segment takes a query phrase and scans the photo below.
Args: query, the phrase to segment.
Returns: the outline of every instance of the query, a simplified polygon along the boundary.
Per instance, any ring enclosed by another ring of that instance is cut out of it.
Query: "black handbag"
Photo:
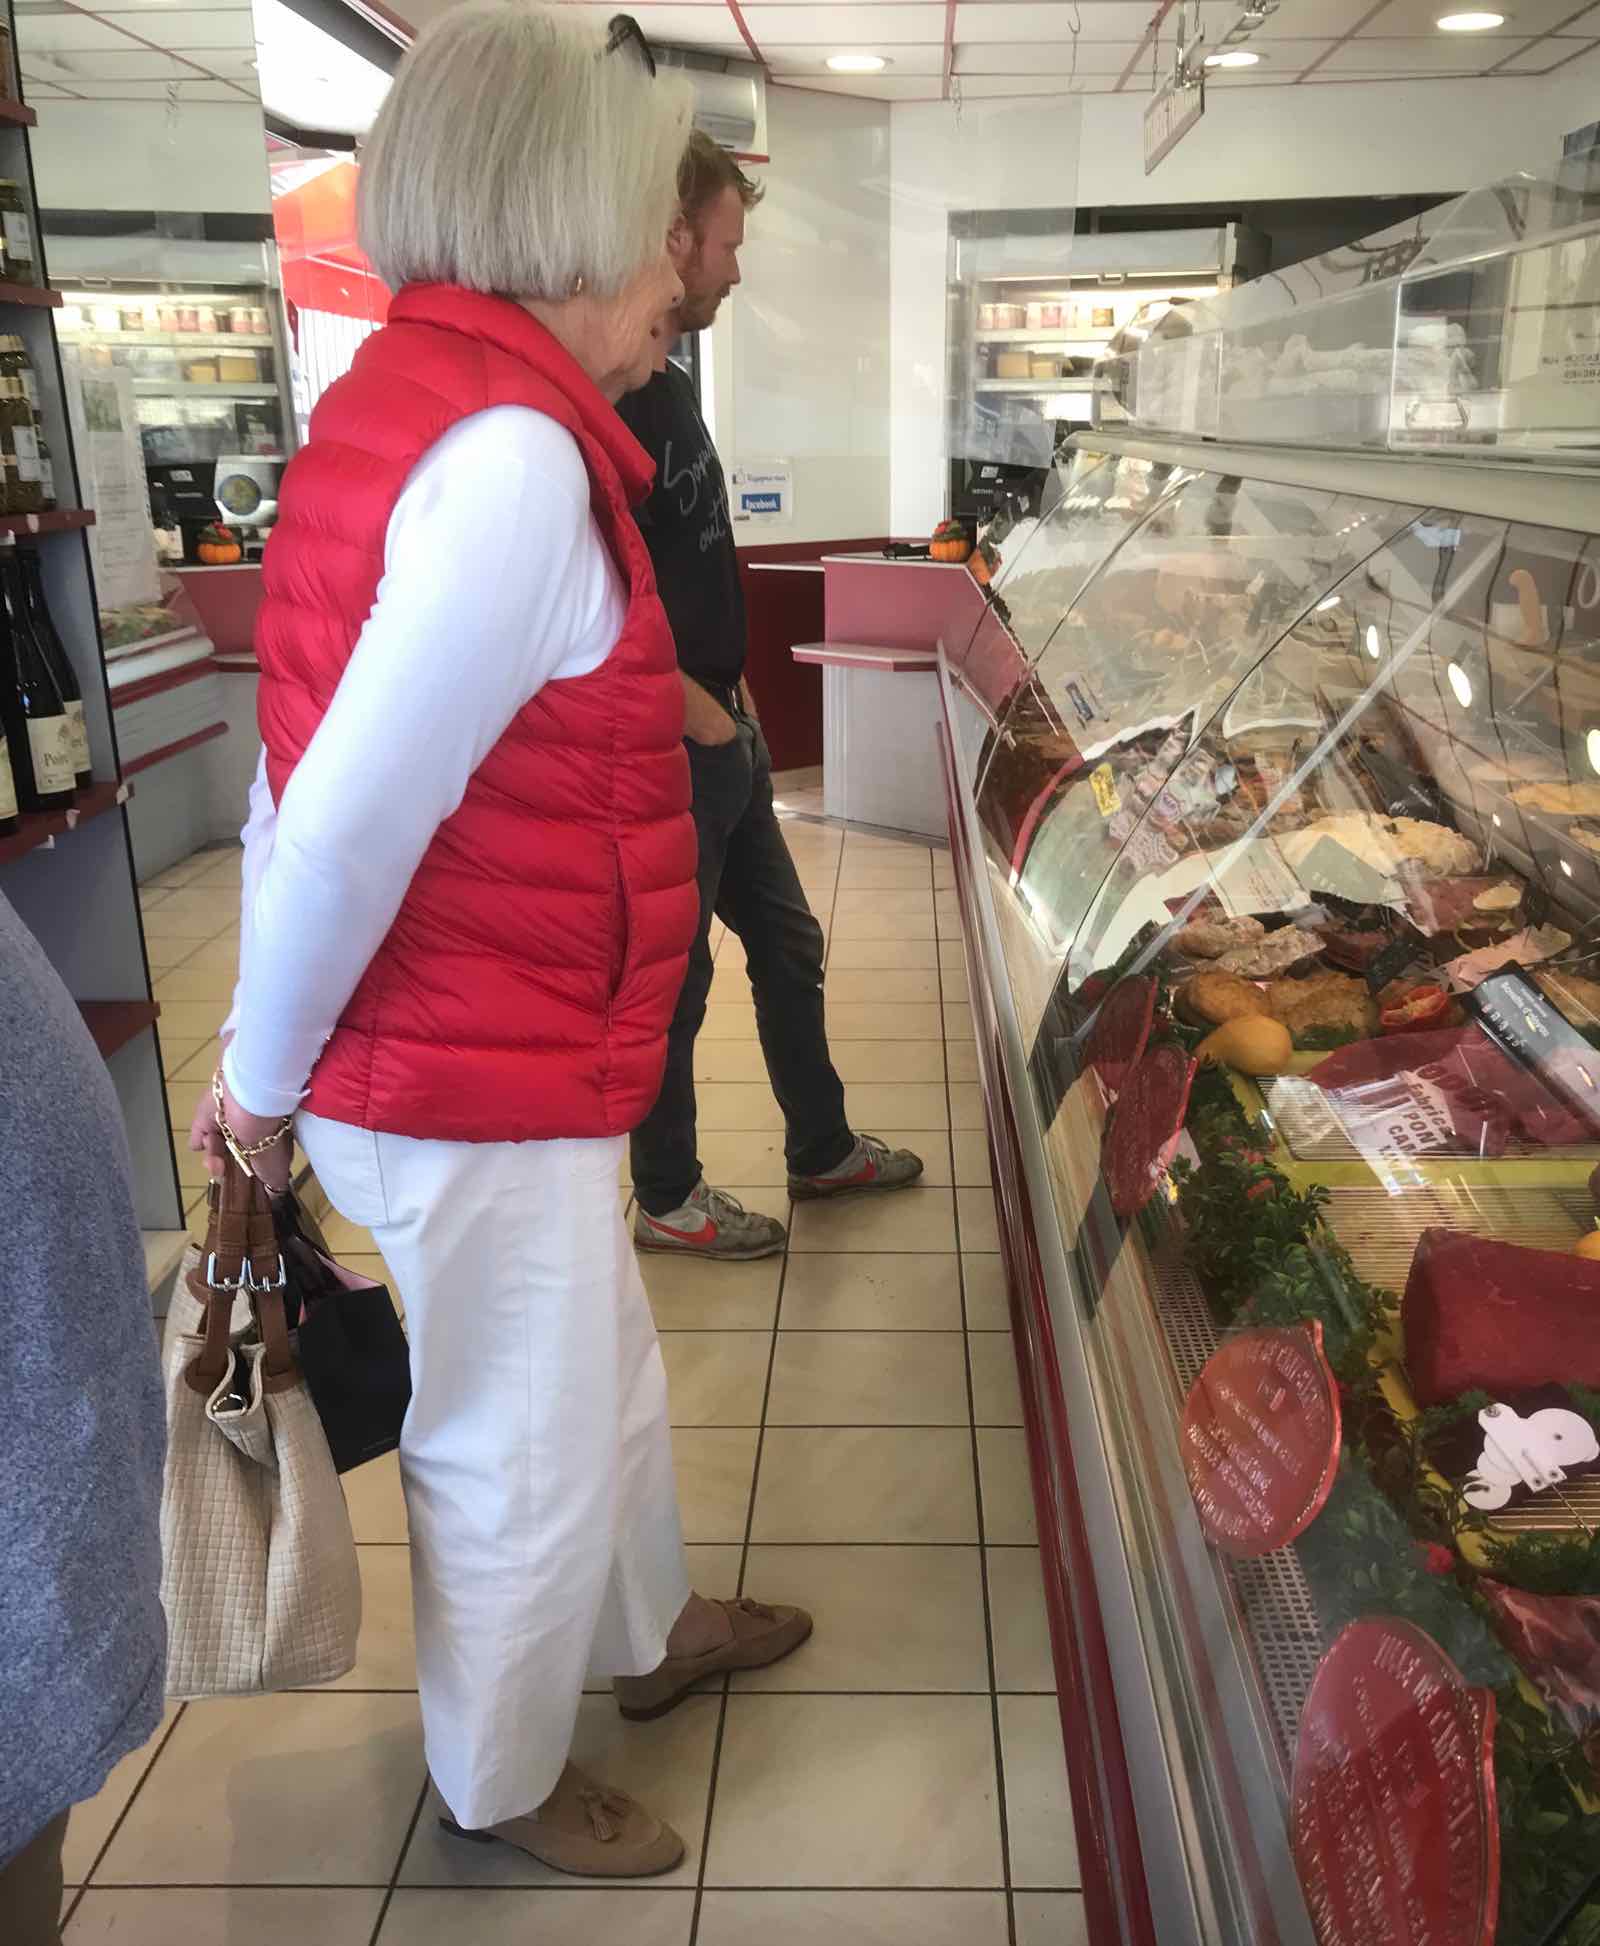
[[[296,1335],[297,1356],[314,1405],[323,1426],[336,1470],[341,1474],[397,1448],[411,1392],[408,1343],[387,1288],[335,1263],[315,1222],[291,1190],[274,1201],[273,1216],[285,1272],[284,1305],[287,1325]]]

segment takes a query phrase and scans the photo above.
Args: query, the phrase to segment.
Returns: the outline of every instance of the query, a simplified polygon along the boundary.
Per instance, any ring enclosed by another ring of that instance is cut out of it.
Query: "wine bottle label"
[[[0,821],[6,821],[17,815],[18,806],[9,751],[4,736],[0,734]]]
[[[17,475],[22,482],[41,483],[43,476],[40,460],[37,432],[33,428],[15,424],[11,429],[13,448],[15,454]]]
[[[42,796],[71,791],[75,788],[76,772],[70,723],[65,713],[46,717],[28,719],[27,728],[36,789]]]
[[[68,700],[65,705],[71,734],[75,775],[88,772],[91,768],[90,748],[83,700]]]
[[[30,222],[25,213],[18,211],[6,211],[0,219],[3,223],[5,249],[7,256],[18,261],[31,263],[34,255]]]
[[[46,450],[41,446],[40,455],[41,480],[44,500],[46,509],[54,509],[57,503],[54,471],[52,459]]]

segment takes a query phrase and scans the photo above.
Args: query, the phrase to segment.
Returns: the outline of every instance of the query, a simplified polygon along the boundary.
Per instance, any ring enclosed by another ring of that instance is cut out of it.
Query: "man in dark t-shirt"
[[[808,906],[774,810],[770,758],[744,677],[746,619],[723,471],[687,377],[670,363],[617,410],[657,465],[656,483],[638,516],[676,643],[685,693],[686,731],[699,850],[700,922],[669,1035],[665,1077],[656,1105],[631,1138],[638,1247],[733,1261],[775,1254],[786,1244],[785,1226],[706,1183],[697,1154],[693,1054],[713,977],[708,931],[715,914],[744,944],[764,1059],[785,1120],[789,1195],[801,1199],[901,1187],[921,1176],[921,1159],[851,1130],[845,1116],[843,1087],[829,1057],[824,1022],[822,933]],[[680,214],[668,243],[685,290],[677,322],[684,333],[705,329],[738,279],[745,214],[762,194],[727,154],[697,131],[679,168]]]

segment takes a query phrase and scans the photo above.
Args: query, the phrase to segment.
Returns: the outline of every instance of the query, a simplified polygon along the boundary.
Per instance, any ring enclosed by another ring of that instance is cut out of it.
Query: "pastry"
[[[1266,991],[1271,1014],[1287,1028],[1298,1046],[1310,1039],[1325,1039],[1345,1030],[1356,1036],[1369,1035],[1377,1029],[1377,1011],[1364,981],[1340,972],[1318,972],[1299,979],[1272,980]]]
[[[1234,948],[1222,954],[1214,964],[1222,970],[1249,978],[1265,978],[1281,972],[1320,951],[1320,940],[1313,934],[1292,925],[1263,936],[1259,941]]]
[[[1267,1014],[1269,1010],[1265,994],[1250,982],[1231,973],[1208,969],[1194,974],[1177,987],[1175,1003],[1180,1013],[1194,1025],[1217,1026],[1228,1020],[1252,1014]]]
[[[1580,1028],[1595,1026],[1600,1020],[1600,982],[1564,970],[1535,972],[1533,976],[1535,983],[1569,1023]]]
[[[1559,783],[1543,782],[1514,786],[1510,794],[1514,802],[1528,809],[1554,816],[1600,816],[1600,780]]]
[[[1250,944],[1264,936],[1265,928],[1259,918],[1245,917],[1196,920],[1185,926],[1174,936],[1173,945],[1188,958],[1211,960],[1238,946]]]

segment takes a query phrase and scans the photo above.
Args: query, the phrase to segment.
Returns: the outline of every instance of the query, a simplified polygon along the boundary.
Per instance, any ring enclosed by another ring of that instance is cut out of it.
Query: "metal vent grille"
[[[1298,1559],[1291,1547],[1254,1560],[1224,1561],[1264,1693],[1285,1775],[1291,1771],[1298,1725],[1325,1640]],[[1156,1313],[1181,1391],[1186,1394],[1222,1338],[1196,1277],[1166,1253],[1154,1265],[1152,1282]]]

